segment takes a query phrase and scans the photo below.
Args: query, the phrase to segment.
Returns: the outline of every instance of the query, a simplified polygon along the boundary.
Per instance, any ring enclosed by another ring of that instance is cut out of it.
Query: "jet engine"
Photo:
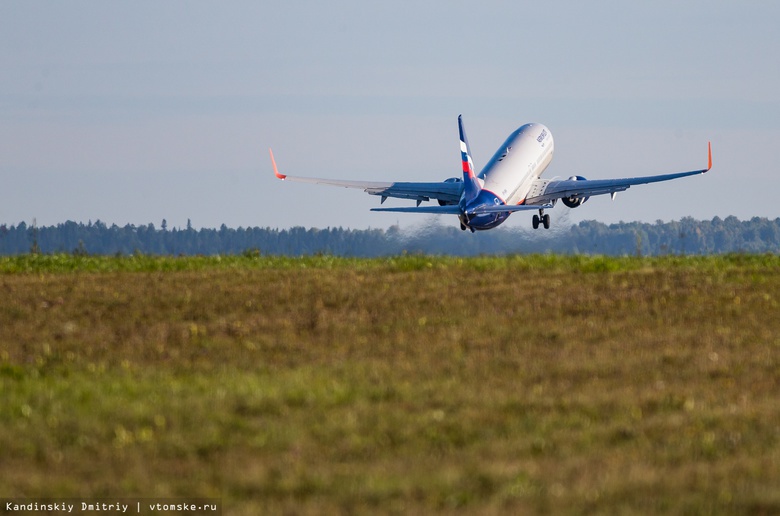
[[[445,178],[444,183],[453,183],[462,182],[462,178],[456,177],[452,177],[447,179],[446,180]],[[448,205],[455,205],[459,203],[456,201],[450,202],[439,199],[437,203],[441,206]]]
[[[590,198],[588,197],[569,196],[561,199],[564,205],[570,208],[575,208],[580,206],[586,202]],[[568,179],[571,181],[585,180],[586,178],[582,176],[572,176]]]

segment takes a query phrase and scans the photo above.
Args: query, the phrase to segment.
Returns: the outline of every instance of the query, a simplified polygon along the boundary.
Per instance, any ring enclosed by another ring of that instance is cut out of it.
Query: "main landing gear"
[[[544,214],[544,209],[539,209],[539,215],[534,215],[532,219],[532,223],[533,229],[537,229],[541,223],[545,229],[549,229],[551,221],[549,214]]]

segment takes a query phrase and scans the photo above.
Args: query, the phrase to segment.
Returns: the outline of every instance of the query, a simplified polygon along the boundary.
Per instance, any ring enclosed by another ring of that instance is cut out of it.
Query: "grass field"
[[[216,258],[74,257],[62,255],[0,258],[0,497],[221,497],[226,514],[292,513],[594,513],[779,514],[780,503],[780,259],[776,256],[626,258],[537,256],[463,259],[410,256],[374,260],[245,256]]]

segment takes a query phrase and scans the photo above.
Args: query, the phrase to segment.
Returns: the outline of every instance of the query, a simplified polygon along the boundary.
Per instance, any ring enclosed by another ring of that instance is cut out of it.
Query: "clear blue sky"
[[[371,3],[362,1],[304,2],[207,1],[59,2],[6,0],[0,6],[0,223],[101,220],[122,225],[167,222],[182,228],[190,218],[195,227],[239,226],[384,228],[399,221],[404,228],[425,223],[432,216],[368,212],[379,200],[358,191],[281,182],[272,177],[267,148],[273,147],[281,171],[289,174],[374,180],[439,180],[460,174],[456,116],[463,113],[477,169],[482,167],[508,133],[527,121],[546,123],[556,139],[556,156],[546,175],[603,178],[685,171],[706,165],[706,141],[712,140],[716,168],[707,176],[629,189],[612,201],[604,195],[573,211],[559,205],[551,212],[554,223],[594,219],[606,222],[736,216],[780,217],[777,149],[780,138],[780,3],[767,1],[542,2],[448,1]],[[514,214],[508,224],[530,226],[529,214]]]

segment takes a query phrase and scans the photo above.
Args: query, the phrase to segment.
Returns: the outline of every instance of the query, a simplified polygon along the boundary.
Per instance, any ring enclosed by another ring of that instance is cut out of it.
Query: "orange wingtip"
[[[709,171],[712,167],[712,155],[711,142],[708,142],[708,166],[707,171]]]
[[[269,151],[272,164],[275,176],[280,179],[282,180],[286,179],[287,176],[283,174],[279,173],[274,157],[272,150],[269,147]]]

